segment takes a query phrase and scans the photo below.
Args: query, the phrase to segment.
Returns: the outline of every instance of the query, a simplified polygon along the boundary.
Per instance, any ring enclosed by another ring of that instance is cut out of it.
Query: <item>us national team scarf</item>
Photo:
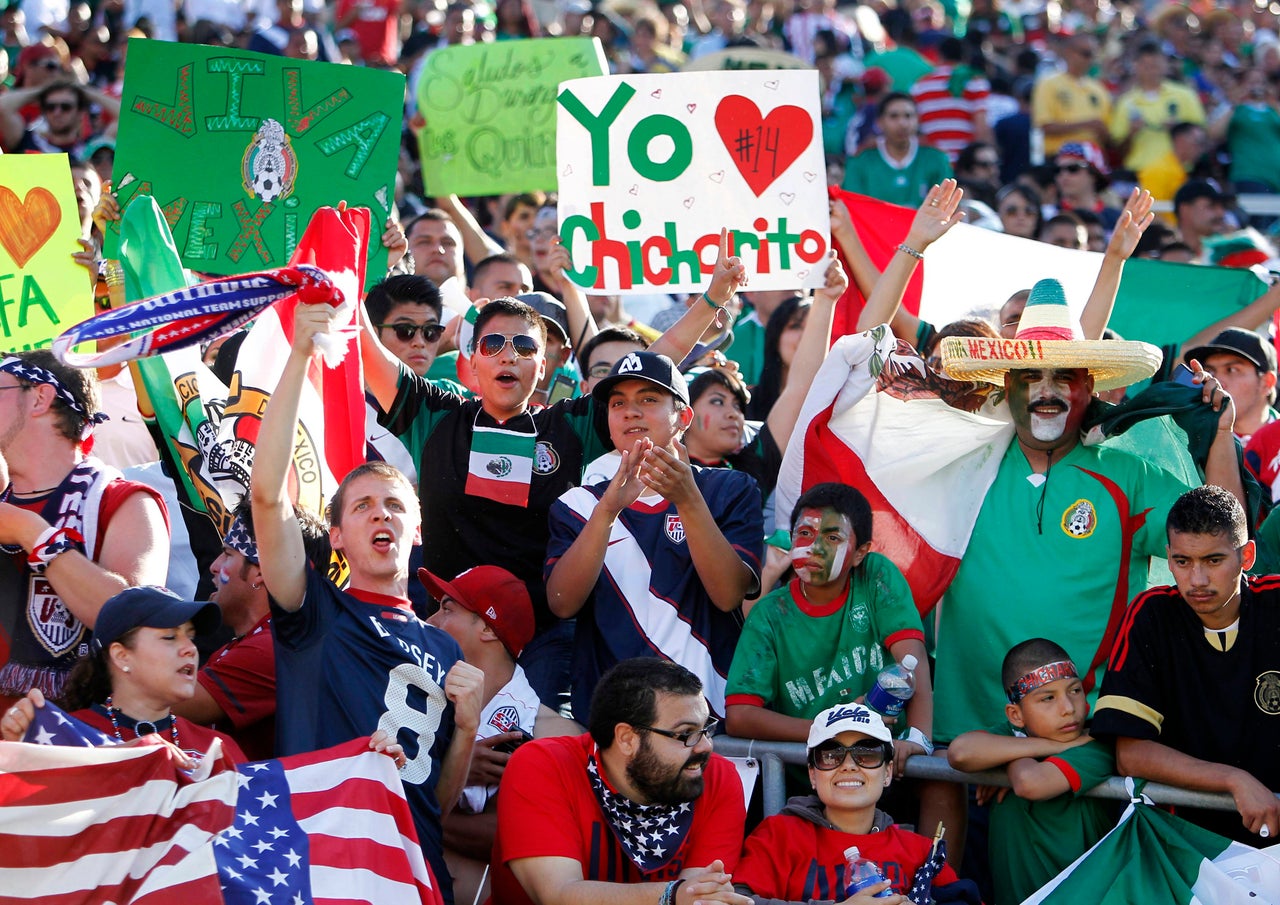
[[[467,481],[465,487],[465,495],[481,497],[500,503],[526,508],[528,504],[536,443],[536,428],[531,415],[526,414],[532,430],[526,431],[513,428],[473,426]],[[478,421],[482,409],[477,412]]]
[[[642,805],[613,792],[602,779],[594,751],[589,757],[587,767],[591,786],[607,822],[628,858],[645,874],[653,873],[666,866],[680,849],[691,826],[693,815],[693,802],[686,802],[676,805]]]

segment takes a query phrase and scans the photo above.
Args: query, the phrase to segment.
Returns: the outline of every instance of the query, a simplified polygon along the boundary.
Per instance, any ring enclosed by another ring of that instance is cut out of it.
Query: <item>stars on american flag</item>
[[[227,905],[306,905],[312,901],[308,865],[308,839],[294,819],[289,803],[289,795],[284,776],[276,762],[244,764],[240,767],[235,822],[216,838],[215,854],[222,880],[223,895]]]

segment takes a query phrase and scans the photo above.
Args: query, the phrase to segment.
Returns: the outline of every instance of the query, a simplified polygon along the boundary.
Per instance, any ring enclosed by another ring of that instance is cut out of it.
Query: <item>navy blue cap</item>
[[[608,376],[593,386],[592,394],[597,403],[603,405],[607,403],[610,392],[620,382],[637,379],[652,383],[671,393],[687,405],[690,401],[688,387],[685,379],[672,360],[667,356],[645,351],[630,352],[616,363]]]
[[[221,622],[221,613],[216,603],[184,600],[165,588],[144,586],[127,589],[107,600],[99,612],[93,631],[93,646],[95,651],[104,649],[131,630],[138,627],[163,628],[175,628],[189,621],[194,623],[197,632],[204,633],[216,629]]]

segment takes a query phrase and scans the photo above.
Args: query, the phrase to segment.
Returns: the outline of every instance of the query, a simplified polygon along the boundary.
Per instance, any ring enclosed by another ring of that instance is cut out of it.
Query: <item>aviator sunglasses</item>
[[[509,337],[498,333],[491,333],[480,337],[475,344],[476,350],[485,357],[494,357],[501,353],[505,346],[509,343],[517,356],[523,359],[532,358],[538,351],[538,343],[533,337],[526,334],[517,334]]]
[[[880,768],[887,762],[888,756],[885,746],[881,745],[870,746],[863,743],[850,746],[844,746],[837,743],[829,743],[815,749],[812,753],[813,766],[822,771],[831,771],[837,769],[844,763],[846,756],[851,756],[858,767],[869,770]]]

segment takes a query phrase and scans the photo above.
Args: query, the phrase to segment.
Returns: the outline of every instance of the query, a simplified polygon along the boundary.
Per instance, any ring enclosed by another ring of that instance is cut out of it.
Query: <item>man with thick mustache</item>
[[[1014,339],[948,338],[942,344],[943,367],[953,379],[985,381],[1003,387],[1015,434],[983,503],[958,571],[937,611],[934,734],[943,743],[966,731],[989,725],[1004,707],[997,682],[972,680],[999,676],[1002,653],[1028,637],[1054,637],[1083,668],[1086,687],[1094,693],[1127,601],[1147,588],[1149,557],[1164,555],[1163,524],[1168,510],[1188,486],[1151,460],[1106,445],[1086,446],[1081,441],[1081,426],[1094,391],[1126,386],[1151,375],[1160,361],[1158,350],[1141,342],[1082,340],[1057,280],[1041,280],[1032,291]],[[1204,403],[1220,413],[1206,468],[1206,481],[1223,487],[1244,501],[1233,433],[1234,407],[1218,381],[1191,362]]]
[[[505,905],[614,903],[621,905],[691,905],[696,902],[751,905],[751,898],[734,893],[730,871],[736,867],[743,838],[745,811],[741,784],[732,765],[712,752],[711,736],[718,722],[710,717],[700,680],[683,666],[653,657],[623,660],[604,675],[596,687],[586,735],[533,740],[521,746],[509,760],[498,795],[498,828],[492,856],[492,901]]]

